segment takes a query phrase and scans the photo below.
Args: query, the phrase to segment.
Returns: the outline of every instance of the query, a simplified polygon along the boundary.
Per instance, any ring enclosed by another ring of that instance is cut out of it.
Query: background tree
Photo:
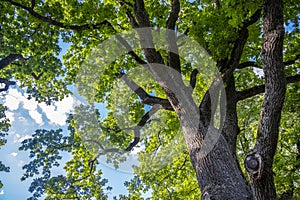
[[[140,199],[142,192],[151,189],[153,199],[164,198],[198,198],[201,192],[203,199],[275,199],[279,196],[283,199],[299,198],[299,126],[297,122],[299,118],[298,106],[299,94],[299,51],[297,47],[299,40],[299,9],[296,1],[267,0],[261,1],[178,1],[102,1],[20,1],[5,0],[0,3],[2,11],[1,28],[8,39],[13,33],[16,38],[27,38],[19,41],[5,40],[7,45],[2,57],[4,77],[7,81],[13,78],[25,84],[34,97],[41,101],[60,98],[66,94],[65,86],[75,81],[83,63],[92,50],[112,35],[134,28],[151,27],[162,27],[184,33],[193,38],[202,45],[209,55],[214,59],[225,84],[226,98],[226,113],[221,135],[213,150],[204,159],[200,154],[203,139],[206,134],[212,114],[210,93],[205,91],[211,86],[207,86],[190,63],[171,52],[153,48],[142,48],[133,51],[128,41],[122,41],[129,54],[104,67],[100,80],[95,80],[92,90],[97,91],[96,102],[105,102],[110,111],[105,119],[96,121],[106,138],[98,138],[99,146],[113,144],[124,150],[131,150],[139,141],[141,137],[133,137],[134,130],[125,131],[120,128],[114,114],[123,102],[115,99],[128,99],[129,107],[128,118],[139,127],[143,127],[145,152],[165,151],[175,135],[180,121],[187,149],[171,156],[171,162],[162,169],[147,174],[143,168],[151,166],[144,152],[140,153],[141,166],[135,170],[136,176],[132,181],[127,183],[130,193],[128,197],[120,196],[120,199]],[[80,157],[88,159],[74,167],[66,167],[68,177],[51,177],[46,169],[42,182],[37,180],[31,190],[37,197],[46,191],[48,198],[69,198],[76,195],[75,183],[83,191],[88,191],[85,198],[101,194],[101,188],[105,184],[99,179],[100,172],[93,168],[97,161],[95,155],[84,156],[88,153],[80,144],[70,143],[74,159],[80,151]],[[137,77],[131,81],[126,78],[131,69],[147,62],[167,65],[182,75],[183,80],[164,83],[165,79],[155,68],[150,68],[159,81],[144,82]],[[21,149],[34,151],[42,145],[53,150],[51,131],[38,131],[33,139],[25,140]],[[191,104],[178,101],[171,88],[175,85],[184,86],[184,80],[189,82],[200,102],[194,102],[192,95],[183,93]],[[70,42],[70,47],[64,58],[64,69],[51,53],[58,53],[58,40],[60,36],[64,42]],[[133,83],[138,86],[134,93],[113,91],[117,79],[121,79],[130,89]],[[116,165],[125,159],[112,149],[99,154],[108,154],[108,160],[114,160]],[[80,135],[80,130],[75,130],[76,122],[70,118],[71,134],[65,140],[73,140]],[[38,166],[27,165],[24,178],[38,174]],[[50,166],[55,165],[57,157],[51,158],[50,162],[34,160],[41,166]],[[191,113],[185,111],[192,111],[199,120],[199,124],[193,124],[186,120]],[[151,118],[163,118],[168,119],[162,128]],[[179,48],[177,44],[169,41],[176,41],[176,34],[165,42]],[[46,150],[38,158],[43,160],[52,155]],[[64,139],[55,142],[63,145],[57,149],[71,151],[64,146]],[[67,190],[57,191],[57,181]],[[90,166],[93,179],[83,175],[88,172]],[[144,105],[148,104],[155,115],[151,115]],[[254,72],[257,67],[263,69],[263,75]],[[152,39],[139,33],[142,41]],[[40,73],[45,80],[38,81]],[[80,77],[84,83],[91,81]],[[84,187],[85,180],[90,187]],[[56,67],[48,67],[49,63]],[[49,90],[48,84],[53,85]],[[89,126],[92,131],[96,128]],[[50,76],[43,76],[47,72]],[[246,172],[242,164],[246,165]],[[36,30],[39,34],[33,34]],[[156,109],[159,104],[160,110]]]

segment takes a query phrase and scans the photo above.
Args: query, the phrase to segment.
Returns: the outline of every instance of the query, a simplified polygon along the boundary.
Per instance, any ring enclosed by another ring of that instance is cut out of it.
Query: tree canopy
[[[3,94],[16,84],[27,92],[28,97],[49,104],[62,99],[72,93],[67,87],[77,87],[79,94],[86,98],[87,103],[78,106],[68,119],[68,131],[56,130],[37,130],[30,139],[25,140],[19,150],[29,152],[30,162],[23,167],[24,173],[21,179],[34,178],[29,189],[34,200],[46,194],[46,199],[107,199],[111,188],[102,176],[99,159],[103,157],[116,168],[132,155],[132,150],[139,145],[141,150],[138,154],[138,166],[134,166],[134,178],[124,183],[130,193],[114,197],[118,199],[219,199],[300,199],[300,114],[299,75],[300,51],[298,45],[300,41],[300,12],[298,0],[260,0],[246,1],[224,0],[164,1],[132,0],[104,1],[86,0],[1,0],[0,5],[0,38],[2,47],[0,54],[0,81],[4,87],[0,89]],[[212,122],[219,135],[212,148],[205,156],[201,156],[204,138],[209,136]],[[1,106],[0,146],[5,144],[5,134],[8,130],[9,123],[5,116],[5,107]],[[64,166],[65,174],[53,175],[52,170],[59,165]],[[105,115],[98,110],[95,103],[104,103],[108,111]],[[66,53],[59,59],[62,43],[68,43],[69,47]],[[67,163],[60,163],[65,154],[73,156]],[[0,171],[9,171],[8,167],[0,162]]]

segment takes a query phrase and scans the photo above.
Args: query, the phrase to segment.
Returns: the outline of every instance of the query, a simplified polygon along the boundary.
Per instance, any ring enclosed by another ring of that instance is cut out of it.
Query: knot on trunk
[[[255,150],[251,150],[250,153],[247,154],[244,161],[244,164],[249,176],[255,179],[259,179],[261,176],[263,168],[263,163],[261,155]]]
[[[202,196],[202,200],[210,200],[210,196],[208,192],[204,192]]]

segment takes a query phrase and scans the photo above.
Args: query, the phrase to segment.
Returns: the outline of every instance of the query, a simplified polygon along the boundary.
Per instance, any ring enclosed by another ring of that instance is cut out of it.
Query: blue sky
[[[5,186],[0,191],[0,200],[9,199],[25,199],[30,197],[30,193],[27,191],[31,181],[27,180],[23,182],[20,181],[20,178],[24,172],[21,167],[29,161],[28,154],[27,152],[20,152],[18,149],[24,139],[30,138],[36,129],[49,129],[66,128],[66,120],[68,113],[72,112],[74,103],[78,101],[76,97],[71,96],[59,102],[56,102],[54,105],[48,106],[44,103],[38,103],[33,100],[34,99],[28,100],[21,90],[17,88],[12,88],[4,95],[2,94],[1,100],[4,105],[8,107],[8,111],[6,113],[11,122],[11,127],[7,139],[7,144],[1,148],[1,159],[6,165],[10,167],[10,173],[0,172],[0,178]],[[109,196],[112,196],[122,193],[126,193],[126,189],[123,184],[125,180],[130,180],[133,174],[117,171],[103,163],[100,166],[103,171],[104,177],[110,180],[108,184],[114,188]],[[106,112],[103,109],[102,107],[102,112]]]
[[[54,105],[48,106],[44,103],[39,103],[32,99],[28,100],[24,92],[16,86],[11,86],[7,93],[0,93],[0,103],[2,103],[9,108],[6,114],[11,122],[11,127],[6,138],[8,143],[0,149],[1,160],[5,165],[10,167],[10,173],[0,172],[0,179],[4,185],[4,187],[0,189],[0,200],[25,199],[31,196],[28,189],[31,182],[30,179],[22,182],[20,180],[23,173],[22,166],[29,162],[28,152],[20,152],[18,149],[22,141],[31,137],[35,130],[40,129],[56,129],[61,128],[66,130],[66,121],[68,114],[72,112],[75,104],[77,104],[82,98],[77,94],[66,98],[61,101],[54,103]],[[119,194],[127,194],[127,190],[124,186],[124,181],[129,181],[133,175],[129,173],[128,164],[120,168],[127,172],[117,171],[103,162],[99,165],[103,172],[103,177],[108,179],[109,181],[108,185],[114,188],[109,195],[111,199]],[[60,45],[62,50],[59,56],[60,59],[67,50],[69,44],[60,41]],[[101,116],[105,116],[106,112],[105,108],[102,104],[97,104],[100,109]],[[75,93],[74,89],[70,89]],[[63,168],[64,163],[61,163]],[[62,172],[62,170],[57,170]]]

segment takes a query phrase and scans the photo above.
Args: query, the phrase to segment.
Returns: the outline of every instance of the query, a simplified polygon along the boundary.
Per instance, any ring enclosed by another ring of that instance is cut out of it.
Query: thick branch
[[[255,199],[277,199],[272,168],[277,145],[282,110],[285,98],[287,81],[284,73],[283,52],[283,44],[285,31],[284,26],[284,14],[283,10],[284,6],[283,0],[264,0],[263,3],[264,12],[263,21],[263,35],[261,56],[263,65],[265,81],[265,88],[264,99],[260,116],[260,121],[257,132],[257,139],[254,148],[257,156],[261,157],[260,163],[261,169],[259,172],[258,176],[252,176],[252,174],[248,172],[249,177],[253,193]]]
[[[9,54],[7,57],[3,58],[0,62],[0,69],[3,69],[14,61],[19,59],[19,60],[23,61],[27,60],[20,54]]]
[[[160,53],[155,50],[152,36],[151,29],[148,28],[151,27],[151,22],[150,24],[149,16],[145,8],[144,1],[142,0],[135,0],[134,6],[134,13],[137,20],[138,26],[139,28],[146,27],[143,29],[137,29],[138,34],[140,38],[140,43],[146,58],[149,63],[155,63],[164,64],[164,60],[161,55]],[[134,26],[136,24],[132,24],[133,28],[138,28]]]
[[[174,30],[175,28],[176,22],[178,19],[178,15],[180,11],[180,4],[179,0],[172,0],[172,6],[170,14],[168,20],[167,18],[166,27],[169,29]]]
[[[144,89],[139,86],[133,81],[128,79],[127,75],[125,74],[120,74],[118,77],[122,79],[130,89],[136,93],[141,99],[142,101],[142,103],[150,105],[159,105],[163,108],[167,110],[173,110],[173,109],[169,101],[166,99],[161,98],[152,96],[147,93]]]
[[[170,67],[176,70],[180,73],[181,70],[180,65],[180,59],[178,51],[177,38],[176,34],[174,30],[175,30],[176,21],[178,20],[178,15],[180,11],[180,4],[179,0],[172,0],[172,6],[171,11],[166,23],[167,29],[173,30],[171,31],[167,30],[166,39],[168,50],[168,62]]]
[[[34,11],[33,7],[28,7],[17,2],[10,0],[2,0],[8,2],[17,7],[25,10],[31,14],[33,16],[42,21],[61,28],[70,29],[79,31],[93,29],[97,29],[102,26],[105,25],[107,25],[112,26],[109,21],[105,20],[103,22],[92,24],[74,25],[68,25],[61,22],[55,20],[50,17],[47,17],[40,14],[35,11]]]
[[[235,69],[239,62],[245,45],[248,38],[248,27],[258,21],[261,15],[261,8],[260,8],[249,18],[251,19],[246,20],[242,23],[242,27],[240,28],[238,32],[238,36],[234,43],[234,46],[231,52],[231,56],[229,62],[224,64],[226,65],[224,66],[222,66],[221,71],[223,74],[222,76],[225,83],[228,78],[229,78]]]
[[[151,22],[150,24],[149,16],[145,8],[144,1],[142,0],[135,0],[134,9],[135,14],[139,24],[139,27],[151,27]]]
[[[265,92],[265,85],[259,85],[242,91],[238,91],[237,94],[237,100],[239,101],[244,100],[248,98],[252,97],[258,94]],[[287,84],[288,83],[293,83],[300,82],[300,74],[296,74],[298,75],[286,77]]]

